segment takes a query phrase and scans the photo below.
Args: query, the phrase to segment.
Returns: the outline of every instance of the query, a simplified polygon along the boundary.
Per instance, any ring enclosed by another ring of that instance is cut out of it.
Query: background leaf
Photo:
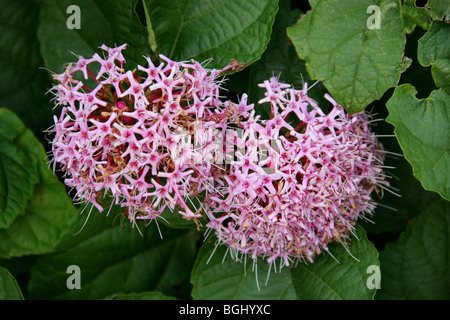
[[[266,281],[269,270],[268,265],[263,261],[259,260],[257,266],[257,275],[251,259],[247,259],[246,263],[236,262],[231,259],[229,254],[226,255],[227,247],[222,245],[215,248],[214,239],[210,238],[200,249],[192,273],[191,281],[193,285],[192,297],[196,300],[237,300],[241,299],[260,300],[270,299],[273,300],[291,300],[296,298],[295,292],[292,283],[290,272],[286,268],[277,273],[272,269],[267,284]],[[261,290],[257,290],[259,285]]]
[[[429,15],[431,16],[433,20],[443,20],[448,21],[450,18],[450,1],[448,0],[428,0],[426,7],[428,10]]]
[[[359,225],[356,230],[357,239],[352,237],[349,248],[352,255],[360,261],[355,260],[341,245],[335,244],[330,247],[330,251],[339,262],[338,265],[329,255],[321,256],[315,260],[314,264],[307,266],[303,264],[292,270],[292,278],[298,299],[309,300],[316,299],[333,300],[337,299],[348,300],[373,299],[376,290],[367,287],[367,282],[371,273],[367,271],[370,266],[379,267],[378,252],[368,239],[364,230]]]
[[[449,256],[450,213],[450,203],[440,199],[435,199],[427,210],[411,223],[397,242],[390,244],[380,253],[381,269],[381,288],[376,295],[377,299],[407,299],[411,300],[422,299],[443,299],[448,300],[450,296],[449,270],[448,266]]]
[[[124,53],[128,67],[133,68],[139,63],[144,63],[145,61],[142,55],[148,55],[150,51],[146,29],[140,22],[135,10],[136,0],[100,0],[96,1],[82,0],[65,0],[61,1],[51,0],[44,0],[41,6],[39,21],[38,36],[46,66],[53,72],[59,73],[63,72],[63,65],[77,59],[72,53],[88,58],[94,54],[102,44],[112,47],[126,43],[130,45]],[[66,12],[69,5],[77,5],[80,9],[81,29],[69,29],[66,23],[71,14]]]
[[[450,200],[450,178],[449,174],[450,160],[450,153],[448,149],[448,141],[450,141],[450,125],[448,112],[449,108],[448,106],[449,96],[445,91],[441,89],[433,91],[427,99],[420,100],[415,97],[416,91],[414,87],[408,84],[404,84],[396,88],[393,95],[387,104],[389,115],[386,120],[395,126],[395,133],[406,158],[412,166],[416,178],[420,180],[425,189],[438,192],[445,199]]]
[[[248,101],[255,104],[255,111],[265,119],[268,119],[270,114],[270,104],[257,105],[258,101],[264,98],[265,89],[257,85],[273,76],[277,77],[280,81],[290,84],[297,90],[302,89],[305,82],[312,88],[308,91],[308,95],[319,103],[320,107],[326,109],[329,104],[323,97],[327,91],[321,82],[311,86],[315,83],[310,77],[306,69],[305,62],[299,59],[294,47],[288,38],[286,32],[286,28],[294,24],[301,13],[299,9],[291,10],[290,0],[281,0],[274,24],[270,40],[266,50],[260,59],[244,70],[231,75],[226,87],[234,91],[228,95],[233,101],[237,97],[232,94],[239,94],[241,97],[245,92],[248,96]]]
[[[22,300],[24,299],[20,289],[17,283],[17,282],[7,269],[0,267],[0,300]]]
[[[29,203],[23,215],[18,216],[9,228],[0,230],[0,257],[16,257],[29,254],[42,254],[52,252],[59,240],[60,234],[65,230],[67,222],[74,214],[75,210],[67,194],[63,185],[53,177],[43,163],[39,173],[40,181],[36,188],[33,198]]]
[[[15,257],[30,254],[42,254],[52,251],[71,216],[75,213],[75,209],[67,195],[64,185],[57,180],[47,168],[45,161],[45,151],[40,143],[31,131],[27,129],[13,113],[7,109],[0,109],[0,119],[5,125],[0,131],[0,136],[4,137],[4,130],[9,129],[7,133],[13,137],[12,141],[4,140],[0,141],[1,151],[1,161],[5,174],[8,178],[8,191],[6,195],[7,203],[19,204],[20,214],[9,224],[0,231],[0,257]],[[21,165],[14,167],[9,167],[4,159],[14,159]],[[31,197],[24,199],[23,195],[31,195]],[[4,200],[4,194],[1,194],[0,199]],[[28,186],[27,182],[33,184]],[[16,176],[9,176],[16,173]]]
[[[225,67],[233,58],[241,63],[250,64],[259,58],[265,49],[269,40],[272,26],[278,6],[278,1],[270,0],[249,0],[245,1],[233,0],[198,1],[180,0],[172,1],[144,0],[148,17],[152,24],[159,52],[177,61],[189,59],[194,59],[200,62],[212,58],[214,59],[207,67]]]
[[[431,72],[434,80],[437,87],[443,88],[450,95],[450,25],[443,22],[433,22],[433,23],[430,29],[418,42],[418,60],[422,66],[426,67],[431,65]]]
[[[426,9],[422,7],[417,7],[414,0],[403,0],[402,3],[401,8],[403,25],[406,33],[411,33],[414,29],[416,25],[424,29],[428,29],[430,24],[430,20],[427,13]]]
[[[38,138],[43,140],[43,130],[49,127],[52,121],[50,103],[44,94],[49,88],[50,81],[45,70],[39,69],[45,66],[40,53],[40,44],[36,36],[40,8],[38,2],[34,0],[11,1],[7,0],[0,0],[0,31],[1,35],[0,40],[0,107],[8,108],[18,115],[27,127],[31,129]]]
[[[31,271],[31,277],[28,289],[32,298],[83,299],[102,299],[112,294],[123,293],[132,293],[146,291],[159,291],[167,295],[180,294],[184,282],[188,281],[192,265],[194,260],[196,235],[188,231],[165,228],[160,224],[162,239],[154,221],[149,227],[139,226],[142,236],[138,229],[126,221],[121,225],[123,208],[113,207],[108,217],[94,209],[89,215],[90,206],[83,212],[83,216],[78,215],[73,218],[71,226],[67,229],[54,253],[39,258]],[[66,285],[66,280],[70,275],[65,272],[70,264],[79,266],[81,273],[81,289],[69,290]]]
[[[414,177],[411,165],[405,158],[394,131],[395,127],[390,123],[383,121],[390,115],[385,105],[392,96],[394,89],[390,89],[383,95],[382,99],[376,101],[368,106],[367,110],[373,115],[375,122],[371,123],[371,128],[375,133],[386,151],[384,163],[386,167],[384,171],[388,178],[391,188],[399,196],[385,190],[379,197],[374,192],[372,198],[379,204],[376,208],[373,216],[369,216],[367,220],[362,220],[361,224],[368,233],[369,239],[374,242],[378,250],[382,249],[388,242],[396,240],[400,234],[405,230],[411,219],[416,217],[427,208],[433,199],[440,196],[435,192],[425,190],[419,180]],[[402,76],[401,82],[416,84],[420,90],[416,97],[427,97],[435,88],[430,71],[420,66],[418,62],[414,62],[411,66]],[[417,53],[417,40],[426,32],[417,27],[414,32],[408,35],[407,49],[406,54],[412,57]]]
[[[196,299],[276,299],[284,300],[289,299],[323,300],[332,299],[373,299],[376,290],[367,289],[366,284],[368,276],[366,270],[370,265],[379,266],[377,251],[367,238],[363,229],[358,226],[357,231],[358,240],[353,237],[349,249],[353,256],[358,258],[360,262],[351,257],[341,244],[330,244],[330,251],[339,262],[339,265],[328,253],[317,256],[313,264],[300,263],[294,268],[284,268],[276,274],[272,266],[269,279],[266,284],[269,267],[264,261],[259,260],[257,264],[257,275],[251,259],[247,259],[246,264],[232,261],[229,256],[224,259],[226,251],[225,246],[219,246],[214,253],[215,244],[210,240],[202,246],[193,270],[192,279],[193,289],[192,296]]]
[[[325,86],[333,97],[351,113],[361,111],[371,102],[380,98],[388,88],[396,85],[402,72],[407,68],[409,61],[404,60],[403,53],[405,42],[401,18],[400,8],[398,3],[385,0],[378,1],[360,0],[324,0],[312,5],[313,9],[300,19],[298,23],[288,29],[288,35],[294,44],[300,58],[305,60],[308,72],[312,79],[323,80]],[[380,9],[380,29],[368,29],[367,24],[370,14],[365,13],[370,5],[377,5]]]
[[[2,125],[0,128],[0,187],[1,191],[0,198],[0,228],[8,228],[17,216],[24,213],[28,201],[32,198],[35,186],[39,181],[38,161],[42,161],[45,156],[41,146],[37,144],[32,132],[28,130],[16,115],[11,111],[2,107],[0,110],[0,121]]]

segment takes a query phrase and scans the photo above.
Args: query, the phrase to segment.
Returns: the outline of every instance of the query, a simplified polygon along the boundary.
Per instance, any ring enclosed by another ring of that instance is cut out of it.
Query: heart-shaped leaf
[[[448,147],[448,143],[450,140],[450,124],[448,111],[449,95],[442,89],[434,90],[428,98],[420,100],[416,98],[416,89],[407,83],[396,88],[392,96],[386,105],[389,111],[389,115],[386,121],[395,125],[395,133],[406,158],[413,168],[414,175],[422,184],[425,189],[438,192],[445,199],[450,200],[450,153]]]
[[[386,90],[396,85],[402,72],[408,67],[409,61],[404,59],[403,54],[405,39],[401,18],[400,3],[384,0],[375,1],[367,0],[324,0],[312,5],[312,10],[302,17],[297,24],[287,29],[288,35],[292,41],[300,58],[305,60],[308,72],[312,79],[323,80],[325,86],[333,97],[351,113],[361,111],[371,102],[382,97]]]

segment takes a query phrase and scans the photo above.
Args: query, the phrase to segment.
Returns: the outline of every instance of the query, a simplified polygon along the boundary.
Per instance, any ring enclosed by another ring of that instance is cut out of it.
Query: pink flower
[[[297,261],[313,261],[314,256],[328,249],[328,244],[333,241],[345,242],[358,218],[365,214],[371,214],[376,204],[369,196],[373,189],[387,184],[382,173],[382,147],[370,131],[368,116],[364,113],[346,114],[343,108],[328,96],[334,107],[328,115],[323,113],[314,101],[307,96],[307,86],[299,91],[279,82],[274,77],[260,85],[266,89],[266,97],[258,103],[270,103],[272,112],[270,120],[258,120],[251,113],[246,121],[241,121],[245,134],[234,142],[239,150],[237,161],[231,161],[224,177],[226,187],[208,199],[208,216],[210,220],[208,227],[214,230],[219,242],[229,246],[233,251],[248,255],[254,259],[259,256],[265,257],[269,263],[281,258],[284,265],[291,266]],[[299,125],[295,129],[286,120],[289,113],[297,116]],[[254,154],[256,138],[257,144],[257,158]]]
[[[206,196],[216,186],[214,181],[221,171],[221,164],[212,165],[205,155],[222,153],[222,143],[217,143],[210,131],[226,128],[228,119],[236,120],[237,111],[231,111],[228,104],[219,99],[220,83],[216,80],[221,73],[232,65],[221,70],[206,69],[197,61],[179,62],[173,61],[161,55],[161,63],[157,66],[147,57],[148,66],[138,66],[133,72],[124,68],[125,59],[123,55],[126,45],[113,48],[102,45],[105,55],[94,54],[92,58],[86,59],[80,56],[75,64],[70,64],[64,73],[53,76],[56,83],[50,91],[55,95],[55,105],[61,108],[61,115],[54,117],[55,125],[47,131],[55,133],[52,146],[54,169],[57,163],[64,174],[66,184],[75,189],[77,200],[94,204],[102,212],[101,199],[104,195],[113,197],[116,204],[120,204],[131,221],[138,219],[157,219],[166,208],[173,210],[179,208],[178,212],[183,218],[196,220],[202,216],[201,209],[187,206],[186,198]],[[94,87],[88,87],[84,82],[76,79],[80,72],[85,79],[91,78]],[[201,138],[201,143],[193,149],[187,142],[195,141],[196,135]],[[182,156],[173,151],[178,149],[186,150]],[[243,100],[240,108],[247,109]],[[193,162],[192,156],[201,157]],[[99,70],[95,75],[92,70]]]
[[[58,164],[67,185],[75,190],[77,200],[90,203],[100,211],[104,210],[101,199],[106,195],[123,208],[130,221],[158,219],[165,210],[175,210],[185,219],[192,219],[200,226],[199,218],[207,217],[207,227],[214,231],[220,243],[228,245],[233,251],[253,257],[265,257],[269,263],[279,259],[288,267],[299,261],[313,262],[315,255],[327,250],[331,241],[345,242],[359,217],[372,213],[376,205],[370,196],[374,189],[388,185],[382,170],[383,154],[382,147],[371,130],[366,113],[348,114],[331,96],[325,95],[334,108],[326,115],[308,95],[308,86],[296,90],[272,77],[259,85],[267,91],[260,104],[269,103],[271,108],[271,119],[261,120],[244,94],[236,104],[222,99],[220,92],[222,83],[218,78],[224,71],[237,67],[235,62],[220,70],[205,69],[198,61],[176,62],[162,55],[159,65],[147,58],[147,67],[139,66],[132,72],[124,68],[125,59],[122,53],[126,45],[111,49],[103,44],[106,56],[95,54],[89,60],[80,56],[74,65],[69,65],[64,73],[53,76],[56,83],[52,89],[55,105],[61,109],[60,115],[54,117],[55,125],[47,131],[54,133],[52,145],[53,168]],[[91,88],[77,78],[78,72],[95,85]],[[90,70],[99,70],[96,75]]]

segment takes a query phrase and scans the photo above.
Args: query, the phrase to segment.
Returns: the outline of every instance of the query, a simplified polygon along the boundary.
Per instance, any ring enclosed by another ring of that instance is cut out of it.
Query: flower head
[[[215,152],[221,153],[222,145],[215,143],[211,130],[223,126],[230,116],[230,109],[219,97],[219,83],[217,79],[224,70],[206,69],[197,61],[175,62],[164,56],[160,56],[162,62],[157,66],[147,57],[148,67],[139,66],[133,71],[124,69],[125,58],[122,53],[126,45],[114,48],[102,45],[105,55],[94,54],[89,60],[80,56],[77,62],[68,66],[64,73],[53,76],[56,83],[51,91],[55,96],[55,104],[61,108],[61,115],[54,118],[52,149],[53,157],[52,162],[60,164],[67,185],[73,187],[79,200],[89,202],[102,211],[101,199],[105,194],[114,198],[115,203],[124,207],[131,221],[139,218],[156,219],[166,207],[173,209],[179,205],[182,217],[189,219],[201,217],[201,213],[186,204],[185,199],[207,193],[214,184],[209,180],[220,168],[200,160]]]
[[[236,251],[255,258],[259,256],[266,257],[269,263],[279,258],[288,266],[299,260],[312,262],[315,255],[328,250],[328,244],[333,241],[345,242],[360,215],[371,214],[375,207],[370,195],[373,189],[386,183],[381,167],[383,160],[382,147],[370,130],[367,113],[349,114],[327,94],[326,98],[334,105],[330,113],[325,114],[307,94],[307,86],[301,90],[294,90],[288,85],[279,82],[274,77],[260,85],[266,89],[266,96],[260,103],[271,103],[271,119],[259,121],[252,116],[242,122],[245,132],[237,142],[239,150],[237,161],[230,162],[226,179],[227,188],[209,199],[209,228],[215,230],[218,240]],[[298,124],[295,128],[286,119],[291,115],[296,115]]]
[[[309,96],[307,85],[299,91],[273,77],[259,85],[266,89],[266,96],[258,102],[271,105],[271,119],[261,120],[244,94],[237,104],[222,99],[218,77],[226,70],[236,67],[236,61],[220,70],[207,69],[196,61],[175,62],[162,55],[160,65],[147,58],[147,67],[139,66],[134,70],[126,70],[122,52],[126,47],[109,48],[103,45],[105,57],[95,54],[89,60],[80,56],[77,62],[68,66],[64,73],[54,76],[56,83],[52,89],[56,106],[61,107],[60,115],[54,117],[52,149],[54,168],[58,163],[64,174],[65,183],[76,191],[76,198],[104,210],[102,198],[107,195],[123,208],[129,220],[158,218],[165,209],[177,210],[183,218],[196,220],[205,214],[209,220],[207,227],[215,231],[219,242],[253,258],[266,257],[269,263],[279,258],[288,267],[297,261],[314,261],[314,256],[326,250],[331,241],[346,242],[359,217],[373,212],[376,204],[371,198],[371,191],[388,184],[382,171],[383,149],[370,129],[367,113],[348,114],[331,96],[325,95],[334,108],[326,115]],[[200,197],[201,209],[190,206],[192,197]]]

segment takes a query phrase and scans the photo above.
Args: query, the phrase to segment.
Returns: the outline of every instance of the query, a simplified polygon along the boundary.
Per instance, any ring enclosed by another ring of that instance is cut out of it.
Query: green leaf
[[[75,209],[67,195],[64,185],[57,180],[48,169],[44,162],[45,152],[43,147],[31,131],[27,129],[13,113],[7,109],[0,109],[0,120],[3,124],[0,134],[1,165],[3,169],[0,176],[7,177],[7,193],[3,193],[0,197],[0,203],[6,204],[6,210],[2,212],[2,221],[10,221],[8,213],[11,208],[21,214],[16,216],[4,229],[0,229],[0,257],[15,257],[30,254],[42,254],[52,251],[56,245],[61,232],[65,229],[67,222],[74,213]]]
[[[295,47],[300,58],[305,60],[308,72],[312,79],[323,80],[325,86],[333,97],[351,113],[361,111],[371,102],[382,97],[386,90],[396,85],[399,80],[400,74],[409,66],[409,60],[404,59],[403,53],[405,42],[399,3],[385,0],[376,1],[366,0],[325,0],[319,2],[295,25],[287,29],[288,35]],[[367,27],[372,17],[377,18],[376,13],[366,13],[369,5],[377,5],[380,10],[380,29]]]
[[[450,18],[450,0],[428,0],[426,7],[428,10],[429,15],[430,15],[433,20],[443,20],[448,21]]]
[[[254,267],[250,258],[247,259],[246,264],[231,260],[225,245],[215,246],[213,239],[208,239],[204,245],[200,248],[192,273],[191,283],[193,284],[193,288],[192,295],[195,300],[245,300],[267,299],[280,300],[291,300],[296,298],[295,292],[292,282],[290,272],[286,268],[277,273],[272,269],[270,274],[269,281],[265,284],[269,269],[268,265],[264,261],[258,260],[257,267],[257,276]]]
[[[159,291],[167,295],[177,294],[175,288],[189,279],[190,271],[194,261],[196,236],[189,231],[166,228],[160,224],[158,228],[154,221],[148,228],[140,224],[138,229],[130,223],[126,222],[121,223],[123,208],[113,207],[107,218],[104,213],[100,213],[89,205],[81,216],[75,216],[54,253],[39,258],[31,270],[31,278],[29,284],[29,293],[31,298],[81,299],[101,299],[113,294],[122,293],[131,293],[147,291]],[[68,289],[66,282],[69,276],[66,269],[72,265],[77,265],[80,269],[80,281],[81,289]],[[162,240],[159,231],[161,229]]]
[[[435,21],[425,35],[418,41],[418,59],[421,65],[426,67],[431,65],[431,72],[434,80],[437,87],[443,88],[449,95],[450,93],[450,25],[444,22]]]
[[[248,65],[260,58],[268,43],[272,26],[278,6],[278,1],[270,0],[249,0],[245,1],[237,0],[194,1],[184,0],[169,1],[151,0],[144,0],[147,15],[152,24],[159,52],[175,60],[195,59],[201,62],[211,58],[215,59],[207,66],[211,67],[224,67],[234,59],[241,63]]]
[[[395,193],[401,195],[401,197],[380,188],[381,193],[372,193],[373,200],[379,203],[373,216],[368,216],[368,220],[362,220],[361,224],[369,235],[369,239],[374,239],[376,248],[381,243],[385,243],[385,236],[389,236],[396,235],[405,230],[409,222],[427,208],[431,202],[436,197],[440,197],[437,193],[424,190],[420,182],[414,177],[412,168],[408,161],[404,158],[402,150],[395,136],[393,125],[384,121],[371,122],[371,129],[378,137],[384,148],[389,153],[386,153],[383,165],[386,166],[384,173],[388,176],[388,180],[390,185],[390,190],[395,190]],[[384,95],[383,99],[375,102],[370,108],[377,111],[374,117],[378,120],[383,120],[387,118],[389,114],[386,105],[394,90],[389,94]],[[417,39],[415,48],[417,50]],[[370,237],[376,234],[377,235],[373,238]],[[418,66],[422,70],[425,68]]]
[[[24,213],[28,201],[32,198],[35,185],[39,182],[38,161],[42,161],[45,156],[42,146],[33,143],[37,141],[33,135],[13,112],[4,108],[0,108],[0,121],[2,124],[0,128],[0,190],[2,191],[0,195],[0,228],[8,228],[17,216]],[[43,156],[39,159],[39,155]]]
[[[351,257],[342,245],[336,245],[330,246],[330,251],[339,262],[338,265],[333,259],[326,255],[323,255],[310,266],[300,265],[295,269],[292,270],[292,278],[298,299],[308,300],[315,299],[341,299],[346,300],[373,299],[376,289],[368,286],[369,281],[373,285],[371,278],[372,274],[369,268],[379,268],[378,253],[372,243],[368,240],[364,229],[359,226],[356,231],[358,239],[352,238],[349,249],[352,255],[360,261],[358,261]]]
[[[23,300],[24,298],[20,289],[17,283],[17,282],[7,269],[0,267],[0,300]]]
[[[242,95],[244,93],[248,94],[248,101],[255,104],[256,113],[268,120],[270,112],[270,105],[256,105],[258,101],[264,98],[265,89],[257,85],[273,76],[278,77],[280,81],[290,84],[296,89],[302,89],[304,81],[311,87],[314,83],[309,76],[306,69],[304,61],[300,60],[292,44],[289,40],[286,33],[286,28],[292,25],[296,22],[299,15],[299,10],[291,10],[290,1],[284,0],[279,1],[279,7],[273,27],[271,38],[266,50],[258,61],[252,64],[248,69],[245,76],[242,75],[247,69],[243,72],[236,73],[230,76],[230,83],[227,87],[232,89]],[[308,91],[308,95],[319,103],[321,107],[330,104],[323,97],[326,91],[322,83],[318,83]]]
[[[445,199],[450,200],[450,155],[448,144],[450,137],[449,107],[448,106],[449,96],[445,91],[441,89],[433,91],[428,98],[420,100],[415,97],[417,92],[413,86],[407,84],[397,87],[387,104],[389,115],[386,120],[395,126],[395,133],[406,158],[413,168],[414,175],[422,184],[425,189],[438,192]]]
[[[387,157],[383,165],[395,168],[386,171],[387,175],[396,177],[389,179],[390,186],[396,189],[401,198],[384,190],[383,198],[377,198],[373,196],[374,200],[379,203],[376,209],[373,217],[369,217],[371,222],[367,221],[362,222],[362,225],[368,233],[375,234],[379,234],[385,232],[396,232],[403,231],[406,227],[411,219],[419,215],[422,210],[428,207],[431,201],[439,195],[434,192],[424,190],[420,182],[413,176],[413,172],[411,167],[407,160],[403,158],[396,159]]]
[[[147,30],[140,22],[135,11],[136,0],[132,1],[126,0],[98,0],[94,1],[84,0],[75,1],[67,0],[44,0],[41,5],[39,20],[38,36],[41,46],[41,51],[47,67],[52,71],[58,73],[63,71],[63,64],[76,60],[72,53],[88,58],[94,54],[103,43],[111,47],[126,43],[130,46],[124,53],[128,67],[134,67],[139,63],[145,62],[142,56],[150,53]],[[81,29],[69,29],[66,22],[71,16],[71,12],[67,13],[67,8],[71,5],[77,5],[80,9],[80,19]]]
[[[119,294],[113,297],[114,300],[176,300],[176,298],[169,296],[163,294],[159,292],[143,292],[141,293],[120,294]]]
[[[415,300],[419,299],[446,300],[450,298],[450,288],[448,263],[449,259],[450,211],[450,203],[438,198],[420,216],[410,223],[407,229],[395,243],[388,244],[384,250],[380,252],[381,270],[381,288],[377,293],[376,299],[398,299]]]
[[[418,62],[418,41],[427,31],[417,27],[412,33],[406,35],[407,40],[405,48],[405,55],[412,60],[411,66],[403,73],[402,73],[399,85],[408,83],[414,86],[418,91],[417,97],[421,99],[428,97],[433,90],[437,89],[431,73],[431,68],[425,68]],[[385,109],[385,104],[392,94],[395,88],[392,88],[384,95],[382,99],[377,101],[378,106],[380,101],[382,105],[375,110]]]
[[[17,217],[9,228],[0,230],[0,257],[16,257],[31,254],[42,254],[52,252],[59,240],[61,233],[65,230],[68,220],[75,214],[75,209],[66,193],[65,187],[49,172],[43,163],[39,169],[39,174],[40,182],[36,187],[35,192],[26,209],[24,214]]]
[[[38,3],[32,0],[16,1],[0,0],[0,35],[0,71],[0,107],[8,108],[17,114],[28,128],[30,128],[41,140],[43,136],[42,131],[51,125],[51,107],[44,93],[48,90],[50,81],[46,72],[40,69],[44,64],[40,52],[39,43],[36,37],[36,31],[38,23],[39,7]]]
[[[428,29],[430,25],[430,20],[427,13],[426,9],[422,7],[416,7],[414,0],[404,0],[401,8],[403,25],[406,33],[412,33],[416,25],[424,29]]]
[[[286,300],[291,299],[321,300],[328,299],[373,299],[376,289],[368,289],[366,285],[370,274],[366,272],[369,266],[379,267],[377,251],[367,238],[364,230],[358,226],[356,232],[358,240],[353,236],[349,248],[352,258],[341,244],[330,244],[330,252],[340,262],[338,263],[328,254],[322,254],[316,258],[313,264],[298,263],[296,267],[291,268],[285,267],[276,273],[274,264],[270,269],[269,278],[266,285],[269,268],[268,264],[260,259],[257,263],[257,269],[253,265],[252,260],[248,257],[246,264],[232,261],[229,256],[224,258],[227,251],[225,246],[218,246],[216,250],[214,243],[210,240],[202,246],[192,273],[193,294],[194,299],[274,299]]]

